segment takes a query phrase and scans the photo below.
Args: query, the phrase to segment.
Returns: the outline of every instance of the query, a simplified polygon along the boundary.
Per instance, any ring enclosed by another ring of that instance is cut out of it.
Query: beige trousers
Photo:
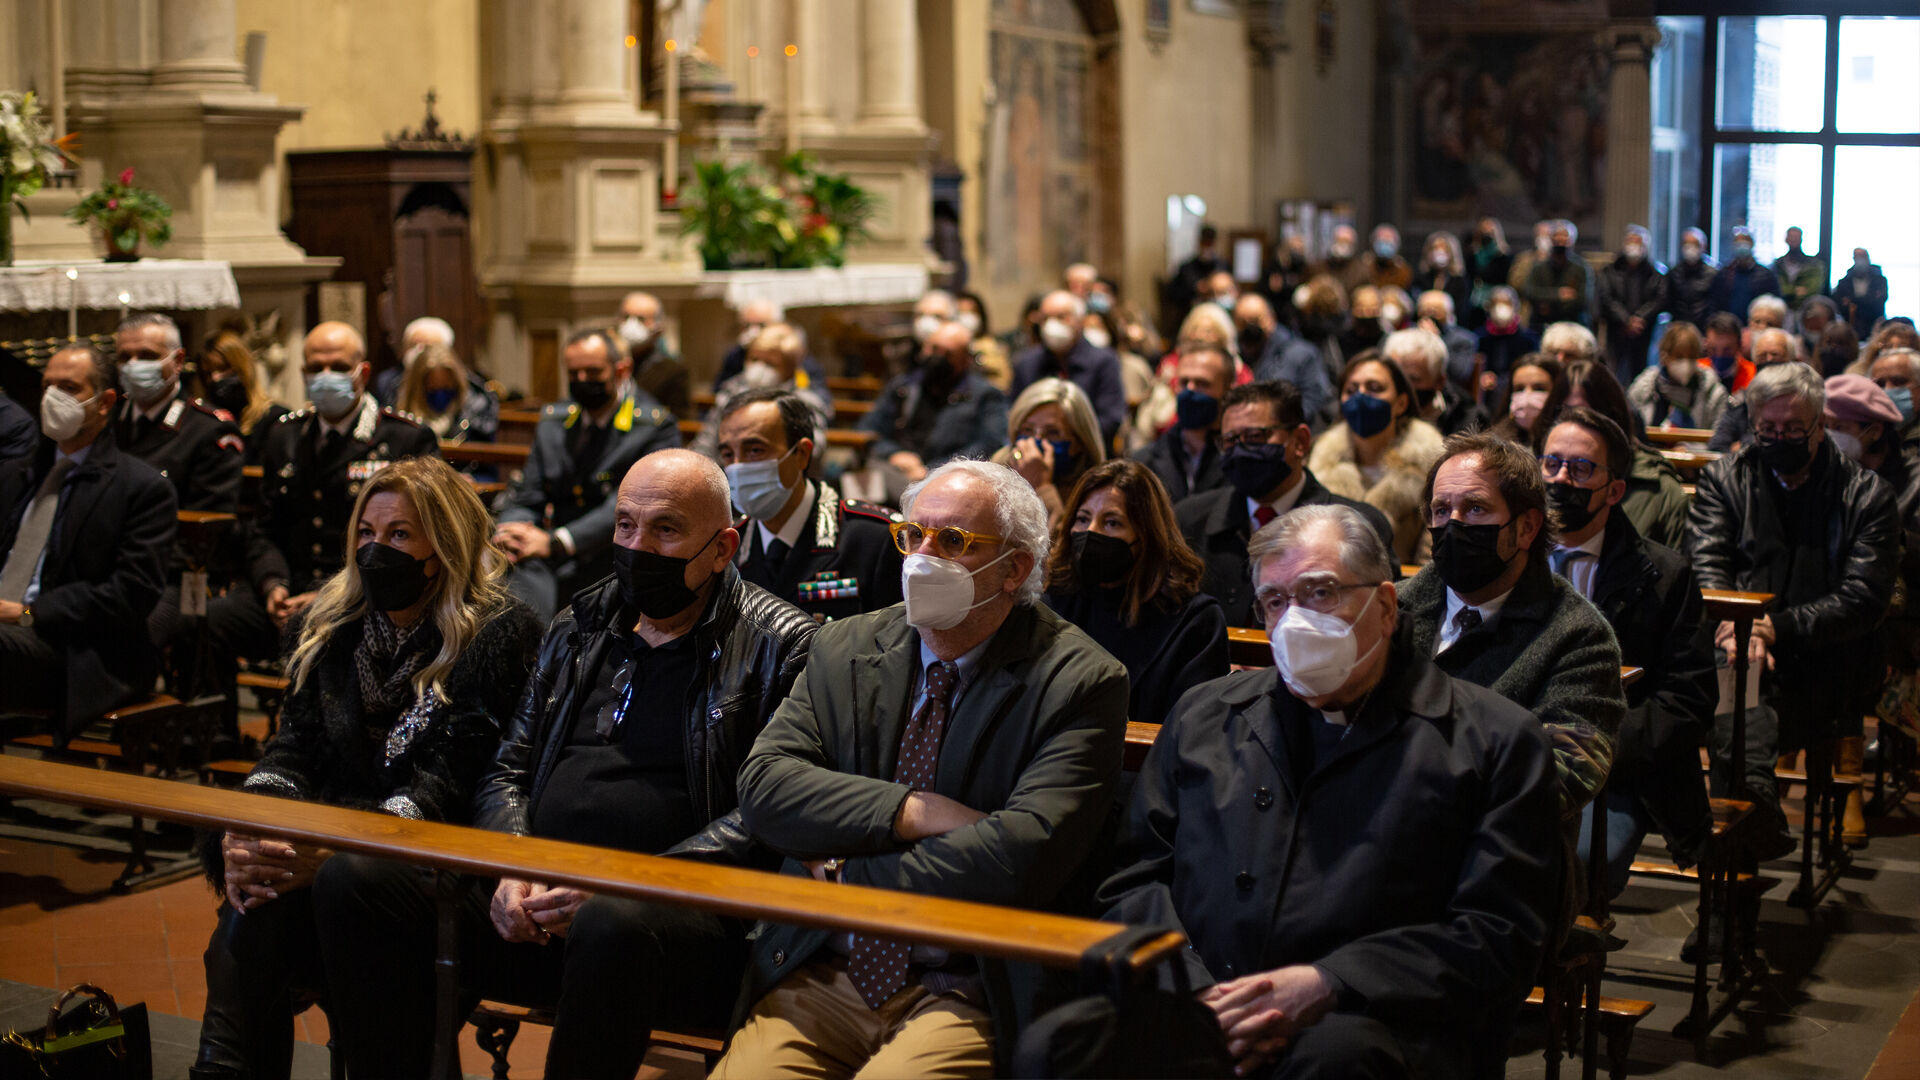
[[[920,984],[909,985],[876,1010],[867,1006],[846,974],[844,958],[807,965],[788,977],[756,1004],[709,1080],[761,1080],[775,1077],[814,1080],[890,1080],[897,1078],[946,1078],[968,1080],[991,1078],[994,1068],[990,1021],[985,1011],[956,994],[930,995]]]

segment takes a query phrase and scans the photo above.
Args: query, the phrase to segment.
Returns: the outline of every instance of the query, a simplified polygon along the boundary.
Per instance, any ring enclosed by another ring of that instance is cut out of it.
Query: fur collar
[[[1386,471],[1377,484],[1368,486],[1360,469],[1349,430],[1343,422],[1328,429],[1314,445],[1308,460],[1308,467],[1329,492],[1376,506],[1396,524],[1409,516],[1418,516],[1428,470],[1441,453],[1443,440],[1439,430],[1425,420],[1414,419],[1392,444],[1385,459]]]

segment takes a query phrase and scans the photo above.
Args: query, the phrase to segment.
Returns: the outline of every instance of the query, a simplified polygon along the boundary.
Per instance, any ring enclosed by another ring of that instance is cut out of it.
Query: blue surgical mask
[[[1355,437],[1366,438],[1378,434],[1391,424],[1393,417],[1391,402],[1360,391],[1350,395],[1341,405],[1342,416]]]
[[[1744,258],[1752,256],[1754,249],[1753,245],[1748,243],[1736,243],[1733,247],[1733,253],[1736,258]]]
[[[308,396],[321,416],[329,420],[340,420],[358,404],[359,396],[352,374],[335,371],[323,371],[306,377],[306,384]]]
[[[433,389],[426,391],[424,396],[428,408],[437,414],[444,413],[450,409],[456,400],[457,390],[446,387],[446,389]]]
[[[1112,298],[1103,292],[1094,292],[1089,294],[1086,302],[1088,310],[1094,313],[1104,314],[1112,308]]]
[[[1187,388],[1179,391],[1176,397],[1176,416],[1179,427],[1184,430],[1210,429],[1219,417],[1221,400],[1200,390]]]
[[[1065,440],[1049,440],[1053,452],[1054,468],[1053,481],[1055,486],[1064,490],[1077,465],[1077,456],[1072,449],[1072,442]]]
[[[1397,245],[1387,240],[1378,240],[1373,243],[1373,251],[1379,259],[1392,259],[1397,253]]]
[[[168,381],[163,370],[164,360],[130,360],[120,364],[119,379],[121,389],[138,404],[145,407],[154,403],[164,394],[168,387]]]
[[[1915,414],[1914,403],[1911,390],[1905,387],[1887,387],[1884,391],[1901,414],[1903,425],[1912,421]]]

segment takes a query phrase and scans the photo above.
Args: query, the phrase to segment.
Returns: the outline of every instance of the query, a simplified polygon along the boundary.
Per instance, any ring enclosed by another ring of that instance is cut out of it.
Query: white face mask
[[[913,322],[913,335],[916,341],[923,344],[930,339],[944,322],[938,315],[924,314],[916,317]]]
[[[156,404],[169,390],[169,381],[163,371],[164,360],[130,360],[120,364],[120,387],[142,408]]]
[[[1429,256],[1430,265],[1437,269],[1444,270],[1448,268],[1451,262],[1450,253],[1447,249],[1436,249]]]
[[[956,317],[956,321],[971,333],[976,335],[980,332],[981,323],[980,316],[976,313],[967,311],[959,313]]]
[[[86,422],[86,408],[94,399],[79,400],[64,390],[57,388],[49,388],[43,393],[40,409],[42,433],[56,442],[64,442],[76,437]]]
[[[1514,309],[1511,305],[1503,303],[1493,304],[1490,310],[1490,317],[1495,324],[1505,325],[1511,323],[1514,317]]]
[[[1623,245],[1623,254],[1629,262],[1638,263],[1645,257],[1645,247],[1638,243]]]
[[[765,521],[780,511],[793,492],[781,479],[779,470],[782,463],[797,450],[796,446],[777,459],[735,463],[725,467],[734,505],[754,520]]]
[[[1698,365],[1690,360],[1678,360],[1665,363],[1664,367],[1667,378],[1674,383],[1685,385],[1689,384]]]
[[[1300,698],[1318,698],[1334,693],[1350,678],[1354,670],[1369,660],[1387,639],[1383,634],[1364,656],[1358,656],[1353,626],[1336,615],[1315,612],[1294,603],[1270,633],[1270,642],[1278,670],[1289,689]],[[1377,587],[1356,617],[1356,621],[1369,610],[1378,592]]]
[[[1548,395],[1546,391],[1536,390],[1518,390],[1511,395],[1509,410],[1511,416],[1516,423],[1524,429],[1530,430],[1533,422],[1537,419]]]
[[[761,388],[777,386],[782,382],[778,370],[765,361],[751,360],[744,365],[743,378],[747,385],[754,388]]]
[[[631,348],[638,348],[644,346],[652,339],[653,331],[638,316],[628,316],[619,324],[619,333],[624,342]]]
[[[1059,353],[1067,351],[1079,336],[1067,321],[1057,318],[1048,318],[1041,327],[1041,338],[1044,345],[1052,352]]]
[[[1387,304],[1381,308],[1381,319],[1390,325],[1398,326],[1404,314],[1399,305]]]
[[[1549,255],[1553,247],[1550,235],[1541,237],[1536,237],[1534,244],[1536,252],[1542,256]]]
[[[737,344],[743,349],[750,348],[754,340],[761,332],[763,328],[758,325],[748,325],[742,329],[737,338]]]
[[[946,630],[958,625],[972,609],[991,603],[1000,593],[975,602],[973,580],[975,575],[1012,554],[1014,549],[1008,548],[1002,555],[976,570],[970,571],[957,561],[919,553],[906,555],[902,570],[902,584],[908,624],[922,630]]]
[[[1112,344],[1111,337],[1105,329],[1097,328],[1091,328],[1083,331],[1083,336],[1088,343],[1098,349],[1109,349]]]
[[[1835,448],[1851,460],[1859,462],[1864,452],[1864,446],[1858,437],[1850,433],[1834,430],[1828,430],[1827,435],[1832,442]]]

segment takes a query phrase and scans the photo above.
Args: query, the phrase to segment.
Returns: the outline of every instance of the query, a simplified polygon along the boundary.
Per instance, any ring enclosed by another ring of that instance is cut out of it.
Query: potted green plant
[[[109,262],[138,260],[140,244],[144,241],[156,247],[165,245],[171,238],[171,207],[151,190],[133,186],[134,169],[128,168],[120,173],[117,180],[108,180],[67,211],[67,216],[78,223],[96,227],[106,239]]]
[[[683,235],[697,234],[704,268],[710,271],[735,269],[754,264],[765,249],[771,203],[775,202],[753,175],[753,166],[746,164],[730,166],[722,162],[695,163],[690,185],[680,195]]]
[[[844,265],[847,245],[868,235],[867,226],[878,209],[878,200],[843,174],[819,172],[810,156],[800,152],[782,159],[772,180],[761,179],[755,166],[702,163],[694,165],[691,183],[682,195],[682,232],[697,235],[704,266],[709,271],[761,266],[785,269]]]
[[[78,140],[70,133],[56,140],[51,138],[51,124],[40,108],[33,92],[0,92],[0,267],[13,265],[12,213],[16,207],[25,218],[28,214],[24,198],[40,190],[50,174],[63,168],[63,155],[71,156]]]

